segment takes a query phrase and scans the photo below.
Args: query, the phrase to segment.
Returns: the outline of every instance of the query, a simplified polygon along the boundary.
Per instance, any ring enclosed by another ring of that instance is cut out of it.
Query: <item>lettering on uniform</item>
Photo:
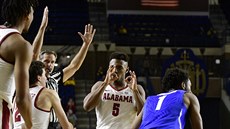
[[[103,100],[109,100],[123,102],[133,103],[133,102],[132,99],[133,101],[132,96],[118,95],[116,95],[108,93],[104,93]]]

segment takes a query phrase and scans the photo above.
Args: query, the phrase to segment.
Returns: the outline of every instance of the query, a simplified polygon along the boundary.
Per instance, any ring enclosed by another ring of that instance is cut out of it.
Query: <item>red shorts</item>
[[[8,109],[8,104],[5,100],[1,99],[0,100],[0,128],[3,129],[11,129],[12,127],[12,114],[9,108]]]

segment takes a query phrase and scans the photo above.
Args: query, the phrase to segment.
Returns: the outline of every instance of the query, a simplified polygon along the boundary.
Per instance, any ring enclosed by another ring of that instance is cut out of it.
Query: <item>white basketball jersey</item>
[[[105,88],[105,89],[102,95],[101,100],[99,104],[95,109],[96,110],[97,122],[97,129],[130,129],[131,125],[137,114],[137,112],[135,106],[136,104],[132,90],[128,87],[118,91],[109,85]]]
[[[42,91],[45,88],[41,86],[35,86],[37,87],[30,88],[30,93],[32,101],[32,121],[33,125],[32,129],[47,129],[48,127],[49,121],[50,111],[46,111],[37,107],[36,103],[36,99],[37,101],[39,95]],[[15,106],[13,111],[14,119],[14,129],[21,129],[21,125],[25,122],[24,121],[21,116],[16,106]]]
[[[0,99],[4,99],[8,104],[8,107],[11,108],[12,108],[12,100],[15,89],[14,69],[14,65],[10,63],[5,61],[0,54]],[[0,47],[2,43],[10,34],[16,33],[20,33],[15,29],[4,29],[0,28]]]

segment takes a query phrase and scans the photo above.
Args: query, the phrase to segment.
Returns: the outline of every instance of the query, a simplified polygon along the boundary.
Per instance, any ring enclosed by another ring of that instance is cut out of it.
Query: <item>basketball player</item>
[[[185,125],[186,121],[186,117],[185,117],[187,113],[189,114],[191,123],[193,129],[203,129],[202,119],[200,113],[200,107],[199,102],[196,96],[190,91],[191,84],[188,73],[183,70],[177,68],[173,68],[168,70],[163,78],[162,82],[163,88],[165,92],[157,95],[148,97],[143,108],[141,112],[135,120],[133,124],[132,129],[168,129],[183,129]]]
[[[68,66],[63,69],[53,72],[55,63],[57,58],[57,54],[53,51],[46,50],[40,53],[43,42],[44,35],[48,22],[48,8],[46,7],[44,11],[42,22],[37,35],[33,43],[34,53],[34,59],[42,61],[45,65],[47,80],[46,87],[55,90],[58,94],[58,87],[59,85],[63,85],[63,82],[67,81],[70,77],[72,77],[82,64],[86,56],[89,47],[93,40],[94,34],[95,36],[96,29],[93,29],[93,26],[89,24],[85,26],[85,31],[84,36],[82,33],[78,32],[78,33],[81,37],[83,41],[83,44],[79,52],[75,56]],[[58,120],[53,110],[52,109],[50,120],[49,129],[56,129],[58,125]],[[39,52],[41,56],[36,56],[38,55]]]
[[[51,109],[54,109],[55,112],[63,129],[73,129],[72,125],[68,120],[62,107],[58,94],[53,90],[45,88],[46,82],[45,70],[45,66],[42,62],[38,61],[33,61],[30,66],[29,73],[30,78],[29,79],[30,87],[29,91],[32,99],[32,117],[33,129],[46,129],[48,128],[49,120]],[[14,129],[20,129],[24,128],[23,121],[19,112],[18,111],[17,106],[15,106],[13,111],[15,124],[14,125]]]
[[[115,52],[110,55],[109,69],[107,70],[107,74],[104,81],[99,81],[95,83],[92,87],[91,92],[85,97],[83,102],[83,106],[86,111],[90,111],[95,108],[96,112],[97,124],[97,129],[130,129],[133,119],[138,115],[141,110],[145,100],[145,93],[141,85],[138,85],[136,77],[135,72],[129,71],[128,64],[128,57],[125,53],[121,52]],[[125,76],[127,72],[130,72],[130,76],[126,78]]]
[[[28,31],[33,20],[34,8],[37,4],[36,0],[4,0],[2,4],[2,16],[6,23],[0,27],[0,128],[5,129],[12,129],[12,115],[10,110],[12,109],[12,101],[13,95],[16,89],[16,102],[18,109],[22,116],[25,121],[25,125],[29,128],[33,127],[32,126],[31,109],[31,99],[29,93],[29,75],[28,71],[32,58],[32,48],[31,44],[22,37],[21,34]]]

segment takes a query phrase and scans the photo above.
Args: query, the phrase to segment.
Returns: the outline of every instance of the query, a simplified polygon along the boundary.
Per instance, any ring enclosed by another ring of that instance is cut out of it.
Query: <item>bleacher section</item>
[[[144,46],[177,47],[219,47],[220,45],[219,41],[217,37],[216,31],[213,27],[208,16],[191,16],[177,15],[179,16],[171,15],[147,15],[115,14],[110,14],[108,17],[109,34],[109,38],[111,42],[115,43],[119,46]],[[81,45],[82,42],[80,36],[76,35],[78,31],[83,32],[84,30],[84,25],[89,23],[90,20],[89,15],[89,3],[85,0],[68,0],[64,2],[57,0],[55,2],[51,0],[46,0],[48,1],[41,2],[39,6],[35,12],[34,20],[30,29],[30,33],[27,35],[27,39],[32,42],[36,34],[40,24],[43,13],[44,6],[49,6],[49,22],[44,40],[46,45]],[[94,36],[96,40],[107,39],[105,38],[98,38],[98,36]],[[0,19],[0,22],[3,23],[2,19]],[[105,6],[103,11],[106,11]]]
[[[219,4],[222,9],[224,14],[225,14],[226,18],[227,19],[229,24],[230,24],[230,14],[229,10],[230,2],[229,0],[219,0]]]
[[[34,15],[34,21],[33,21],[30,29],[28,34],[23,36],[31,42],[34,40],[35,36],[36,35],[41,22],[43,14],[43,10],[47,5],[49,9],[49,21],[44,41],[45,41],[45,45],[82,45],[82,41],[80,37],[76,32],[80,32],[84,33],[84,26],[89,23],[89,15],[88,4],[86,0],[76,0],[78,1],[70,0],[62,1],[58,0],[54,1],[50,0],[49,0],[44,1],[39,3],[39,7],[36,8]],[[2,18],[0,18],[0,23],[3,24],[4,22]]]
[[[123,14],[125,15],[117,14],[110,14],[108,17],[110,33],[110,40],[118,45],[125,46],[149,46],[172,47],[219,47],[220,45],[215,31],[210,21],[208,16],[179,16],[167,15],[169,16],[163,15],[133,15]]]
[[[48,6],[49,10],[49,21],[47,29],[44,40],[45,41],[44,45],[78,45],[76,46],[82,45],[82,40],[78,34],[76,32],[80,32],[84,33],[84,29],[85,25],[89,23],[89,15],[88,2],[85,0],[68,0],[64,1],[58,0],[55,1],[51,0],[47,0],[39,3],[39,5],[35,10],[34,15],[34,19],[28,34],[24,35],[26,39],[27,39],[31,42],[33,41],[40,25],[42,19],[43,13],[45,6]],[[4,22],[2,18],[0,18],[0,23],[3,24]]]

